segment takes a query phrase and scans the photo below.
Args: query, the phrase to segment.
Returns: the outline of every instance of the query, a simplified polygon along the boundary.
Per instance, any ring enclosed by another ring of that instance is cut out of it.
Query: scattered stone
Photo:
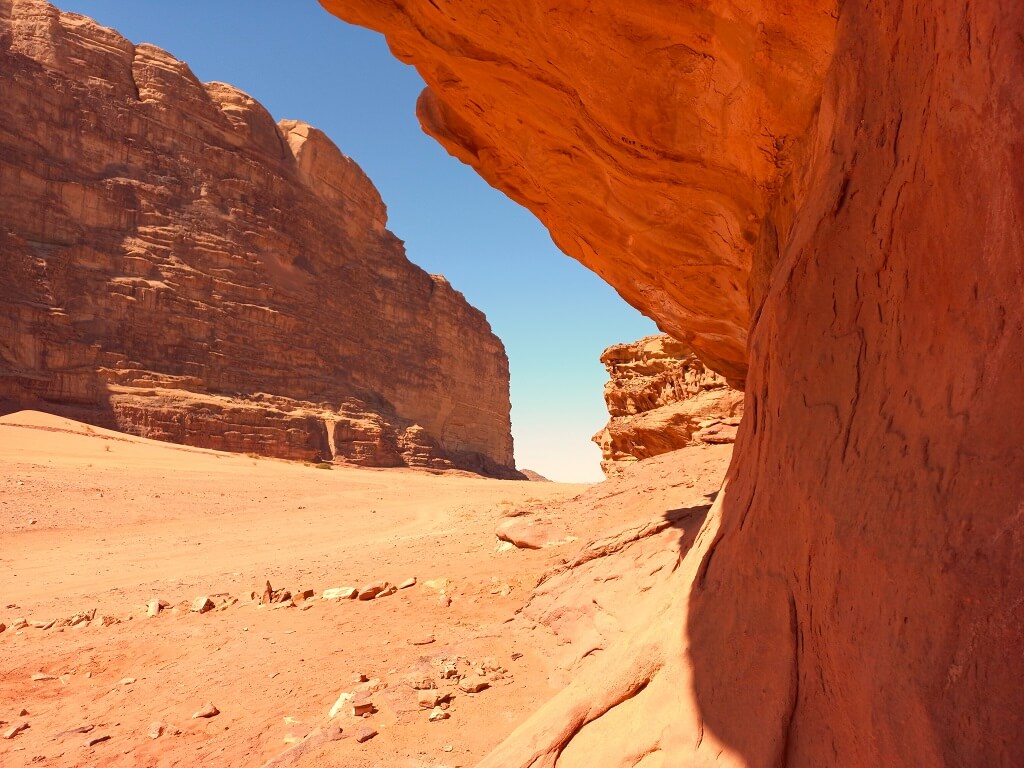
[[[211,718],[218,715],[220,712],[216,706],[208,702],[199,710],[192,715],[192,719],[205,718]]]
[[[352,700],[352,712],[353,716],[360,717],[366,716],[374,713],[376,709],[374,705],[369,691],[363,691],[356,694]]]
[[[355,736],[356,742],[363,743],[373,738],[378,734],[377,730],[367,726],[363,726],[356,732]]]
[[[411,577],[400,583],[397,587],[399,589],[406,589],[412,587],[416,585],[417,581],[416,577]]]
[[[438,707],[433,708],[428,717],[429,721],[434,722],[444,720],[450,717],[449,713]]]
[[[230,596],[216,609],[219,611],[224,611],[229,609],[238,603],[238,598]]]
[[[24,717],[29,715],[29,713],[27,709],[22,708],[19,713],[19,717]]]
[[[3,738],[9,740],[14,738],[21,733],[29,728],[29,724],[26,722],[21,722],[4,731]]]
[[[436,690],[430,689],[419,690],[417,694],[417,704],[422,709],[434,709],[440,704],[442,699],[447,698],[447,694],[444,694]]]
[[[426,581],[423,585],[425,588],[440,592],[445,591],[449,585],[449,580],[445,578],[439,578]]]
[[[191,605],[191,612],[196,612],[202,614],[212,610],[215,606],[213,602],[209,597],[204,595],[196,598]]]
[[[292,600],[292,595],[290,591],[285,589],[275,590],[271,602],[274,604],[286,603]]]
[[[90,748],[100,743],[110,740],[111,737],[108,735],[100,735],[87,739],[84,746],[87,748]]]
[[[298,593],[295,597],[295,599],[304,600],[308,600],[314,597],[315,593],[313,589],[307,589]]]
[[[355,677],[354,682],[359,683],[364,683],[370,681],[367,675],[363,673],[358,673]]]
[[[458,684],[459,689],[467,693],[478,693],[490,687],[490,683],[484,678],[478,675],[473,675],[462,679]]]
[[[551,523],[519,517],[503,520],[497,527],[495,532],[498,539],[509,542],[521,549],[540,549],[566,543],[572,539],[565,530]]]
[[[269,581],[266,581],[265,589],[260,599],[260,605],[269,604],[273,601],[274,592]]]
[[[405,683],[415,690],[428,690],[436,688],[436,683],[429,677],[424,675],[422,676],[413,676],[406,679]]]
[[[105,627],[110,626],[121,623],[121,620],[117,617],[105,615],[101,615],[98,620],[99,625]]]
[[[27,627],[28,623],[26,619],[22,618],[18,618],[13,621],[10,628],[13,632]]]
[[[2,622],[0,622],[0,634],[1,634],[7,629],[6,625]]]
[[[306,611],[312,608],[314,603],[310,601],[305,601],[299,608],[300,611]]]
[[[130,685],[136,683],[136,678],[132,677],[125,677],[119,681],[119,685]]]
[[[340,588],[332,588],[324,591],[320,598],[327,600],[336,600],[353,599],[359,596],[359,590],[349,587],[342,587]]]
[[[440,664],[439,676],[441,680],[457,679],[459,676],[458,669],[456,663],[451,661],[445,661]]]
[[[426,635],[424,636],[411,638],[407,641],[410,645],[419,646],[427,645],[432,644],[436,641],[433,635]]]
[[[151,739],[157,739],[161,737],[165,730],[165,726],[161,721],[156,721],[151,723],[147,732],[147,736]]]
[[[147,617],[154,617],[160,614],[166,608],[170,607],[170,603],[161,599],[154,599],[149,602],[147,608]]]
[[[56,676],[45,673],[39,672],[35,673],[31,676],[32,681],[38,682],[47,681],[51,681],[57,679]]]
[[[353,697],[353,694],[347,692],[343,692],[329,711],[329,718],[333,719],[342,711],[348,702],[352,701]]]
[[[385,581],[381,581],[366,585],[359,590],[358,599],[362,601],[373,600],[387,590],[391,585]]]
[[[438,601],[441,606],[446,608],[450,606],[452,602],[450,598],[446,593],[442,591],[439,595]]]
[[[377,596],[379,597],[384,597],[389,596],[395,594],[398,590],[397,586],[392,585],[388,585],[386,589]]]
[[[48,621],[38,620],[31,622],[31,626],[43,630],[47,630],[53,627],[56,623],[56,619],[52,619]]]

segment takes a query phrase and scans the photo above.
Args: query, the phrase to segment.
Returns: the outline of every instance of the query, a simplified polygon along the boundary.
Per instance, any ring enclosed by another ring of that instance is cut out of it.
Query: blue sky
[[[57,7],[92,17],[135,42],[153,42],[189,64],[200,80],[229,82],[254,96],[276,117],[303,120],[322,129],[369,174],[389,208],[389,228],[406,242],[409,259],[429,272],[444,274],[487,318],[506,346],[511,368],[512,418],[517,464],[563,482],[600,480],[599,452],[589,439],[607,420],[601,392],[606,375],[598,357],[606,346],[656,332],[654,324],[623,302],[607,284],[555,248],[545,228],[532,215],[489,186],[420,131],[413,107],[423,84],[416,71],[392,58],[381,35],[345,24],[324,11],[315,0],[56,0]]]

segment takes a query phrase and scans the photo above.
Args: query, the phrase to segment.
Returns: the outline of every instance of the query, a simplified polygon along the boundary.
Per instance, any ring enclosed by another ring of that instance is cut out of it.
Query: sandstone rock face
[[[560,248],[608,280],[627,301],[658,321],[662,330],[688,343],[708,366],[739,384],[746,371],[746,336],[750,317],[746,289],[761,223],[814,112],[831,48],[837,0],[794,0],[752,3],[643,0],[602,4],[600,10],[581,0],[557,3],[540,0],[500,3],[489,0],[320,0],[326,9],[349,21],[385,32],[392,51],[402,60],[415,65],[427,84],[417,109],[424,129],[492,184],[535,213],[547,225]]]
[[[40,407],[150,437],[215,448],[307,460],[340,460],[376,466],[456,467],[514,477],[506,356],[483,316],[440,276],[430,276],[406,260],[402,243],[386,229],[386,208],[365,174],[317,129],[291,120],[276,124],[262,106],[230,85],[199,82],[185,64],[153,46],[137,45],[83,17],[60,12],[41,0],[0,0],[0,270],[0,398],[11,407]]]
[[[430,86],[420,105],[422,121],[451,151],[548,222],[562,248],[590,265],[716,371],[746,382],[745,416],[727,482],[691,546],[680,557],[648,620],[606,650],[482,764],[485,768],[616,766],[1014,766],[1024,764],[1020,604],[1023,593],[1024,407],[1018,392],[1024,375],[1024,177],[1018,172],[1024,162],[1024,6],[1016,0],[925,2],[575,3],[399,0],[323,0],[329,10],[385,32],[398,57],[416,64]],[[742,345],[749,318],[749,358]]]
[[[688,347],[666,335],[657,335],[607,348],[601,357],[611,379],[605,384],[604,395],[611,420],[593,439],[603,451],[602,467],[608,476],[640,460],[696,444],[733,442],[742,414],[743,394],[730,388],[724,378],[706,368]]]

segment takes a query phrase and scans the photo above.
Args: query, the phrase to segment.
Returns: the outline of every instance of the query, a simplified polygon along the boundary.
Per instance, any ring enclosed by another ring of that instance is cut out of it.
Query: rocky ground
[[[631,621],[628,614],[659,572],[676,560],[677,521],[705,509],[720,481],[731,446],[696,447],[643,462],[624,477],[595,486],[503,481],[408,470],[334,469],[160,444],[29,411],[0,418],[0,646],[0,764],[31,765],[189,766],[318,765],[439,767],[473,765],[566,682],[581,658],[592,658]],[[618,555],[620,561],[593,568],[595,559]]]

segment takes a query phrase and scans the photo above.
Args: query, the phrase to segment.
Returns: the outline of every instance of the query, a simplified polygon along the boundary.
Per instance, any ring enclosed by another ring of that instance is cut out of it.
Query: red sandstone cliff
[[[10,407],[40,406],[154,438],[297,459],[336,459],[377,466],[459,467],[501,475],[513,474],[507,358],[483,316],[442,278],[426,274],[406,259],[402,243],[386,229],[386,208],[365,174],[317,129],[291,120],[275,124],[261,104],[229,85],[198,82],[186,65],[151,45],[137,45],[83,17],[59,12],[42,0],[0,0],[0,270],[0,397]]]
[[[692,445],[734,442],[742,414],[743,394],[730,388],[724,378],[707,369],[686,345],[666,335],[654,335],[631,343],[614,345],[600,355],[610,377],[604,388],[604,397],[611,418],[606,426],[592,438],[602,450],[602,468],[608,476],[638,461]]]
[[[1024,6],[1017,0],[769,0],[765,2],[495,2],[485,0],[321,0],[342,18],[384,31],[396,56],[417,66],[430,87],[420,100],[421,121],[449,150],[543,219],[564,251],[586,263],[720,374],[746,383],[745,412],[728,480],[691,546],[688,539],[645,621],[578,671],[575,680],[483,762],[485,768],[628,766],[1018,766],[1024,764],[1023,648],[1024,554],[1024,405],[1018,393],[1024,376],[1024,41]]]

